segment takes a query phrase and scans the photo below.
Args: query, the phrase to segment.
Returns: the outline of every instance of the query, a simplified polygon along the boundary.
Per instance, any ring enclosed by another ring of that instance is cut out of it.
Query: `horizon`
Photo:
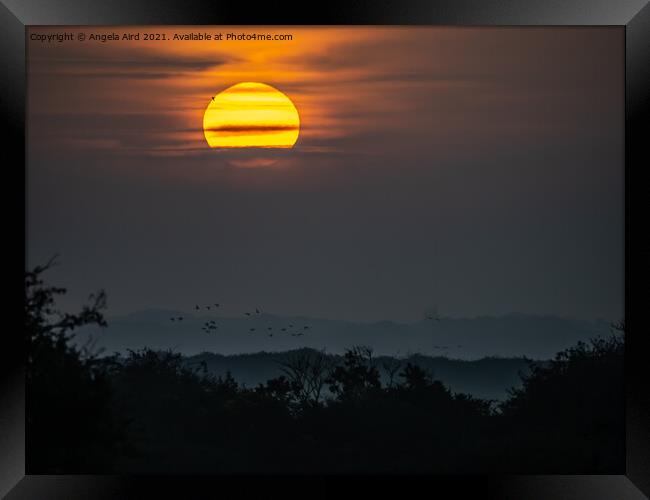
[[[582,322],[597,322],[611,324],[618,322],[622,318],[584,317],[546,313],[513,311],[497,314],[479,314],[462,316],[458,315],[447,315],[438,313],[439,319],[456,320],[493,319],[500,319],[519,316],[523,317],[557,319]],[[350,320],[328,317],[310,316],[303,314],[280,314],[269,311],[262,311],[260,315],[266,315],[278,318],[312,319],[322,321],[339,321],[349,323],[370,325],[384,323],[393,323],[399,325],[412,325],[427,321],[424,312],[421,318],[403,320],[381,319],[359,320]],[[135,309],[113,314],[105,314],[106,319],[115,318],[122,318],[127,316],[150,312],[171,313],[179,313],[199,318],[200,314],[190,309],[155,307],[146,307],[141,309]],[[219,317],[226,319],[243,319],[242,313],[230,312]],[[212,312],[205,312],[204,316],[210,316]]]
[[[604,338],[614,334],[615,323],[602,320],[586,320],[516,313],[499,316],[455,317],[424,318],[418,321],[407,323],[390,321],[360,322],[299,316],[281,316],[266,312],[249,316],[242,315],[228,316],[211,314],[206,311],[186,312],[163,309],[148,309],[118,316],[105,316],[107,327],[84,327],[73,342],[80,346],[91,339],[96,346],[111,352],[123,352],[145,348],[157,350],[171,350],[186,355],[194,355],[205,352],[233,355],[260,352],[284,352],[299,348],[310,348],[338,354],[355,345],[365,345],[374,349],[377,354],[400,357],[409,352],[462,360],[474,360],[489,357],[527,357],[535,359],[550,359],[558,352],[580,341],[586,342],[599,337]]]

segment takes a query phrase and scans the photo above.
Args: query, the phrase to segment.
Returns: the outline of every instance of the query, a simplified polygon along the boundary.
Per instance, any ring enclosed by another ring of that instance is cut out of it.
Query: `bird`
[[[270,332],[269,337],[273,337],[273,333],[271,333]]]
[[[266,329],[271,330],[272,330],[272,327],[269,327]]]
[[[182,321],[184,318],[181,316],[180,315],[177,319],[178,321]]]
[[[211,99],[213,102],[215,100],[215,96],[212,96]]]
[[[209,304],[207,307],[206,305],[206,309],[209,310],[210,308]]]
[[[252,314],[250,312],[246,312],[244,313],[246,316],[250,316]]]
[[[295,326],[292,324],[290,324],[289,327],[292,328]]]
[[[282,332],[286,331],[286,328],[281,328],[281,331],[284,331]]]
[[[304,326],[303,329],[305,330],[309,329],[309,326]]]
[[[256,330],[256,328],[250,328],[249,331],[251,331],[251,332]]]
[[[260,310],[256,308],[256,314],[260,314],[262,312]]]
[[[219,303],[215,303],[214,306],[216,307],[220,307],[220,304]]]
[[[296,336],[302,336],[305,334],[301,332],[299,333],[297,333]]]
[[[173,316],[171,319],[170,317],[170,321],[173,321],[171,322],[175,321],[175,319]]]
[[[201,308],[197,305],[195,305],[195,310],[199,310]]]

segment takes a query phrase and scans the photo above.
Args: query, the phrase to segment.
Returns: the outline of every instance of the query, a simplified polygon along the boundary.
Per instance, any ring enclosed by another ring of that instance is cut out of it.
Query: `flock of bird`
[[[287,326],[279,328],[274,331],[273,326],[266,326],[267,336],[272,337],[278,332],[284,333],[294,337],[299,337],[305,335],[310,328],[310,325],[305,325],[300,328],[291,323]],[[212,319],[204,322],[201,328],[204,332],[209,333],[218,330],[218,326],[215,320]],[[195,305],[194,308],[197,312],[203,309],[207,310],[216,309],[222,306],[219,302],[214,304],[203,306]],[[248,312],[244,312],[243,315],[249,318],[253,318],[262,314],[262,312],[258,307],[254,311]],[[174,316],[169,318],[171,322],[178,322],[183,321],[184,317],[182,316]],[[250,327],[248,331],[251,333],[258,331],[264,331],[264,328]]]
[[[301,327],[296,327],[292,322],[286,326],[274,330],[273,326],[266,326],[267,336],[272,337],[278,332],[288,334],[293,337],[299,337],[304,335],[310,328],[309,324]],[[211,320],[205,321],[201,328],[204,332],[209,333],[218,330],[218,326],[215,320]],[[262,314],[262,312],[258,307],[254,311],[248,312],[244,312],[243,315],[249,318],[253,318]],[[216,309],[222,306],[219,302],[202,307],[206,310]],[[425,318],[430,321],[441,321],[442,318],[436,315],[426,315]],[[180,322],[184,320],[184,316],[174,316],[170,318],[170,322]],[[254,333],[258,331],[264,331],[264,328],[250,327],[248,333]],[[449,346],[444,346],[434,345],[434,349],[449,349]],[[199,311],[202,309],[199,305],[195,305],[194,310]],[[462,348],[462,345],[458,345],[457,348]]]

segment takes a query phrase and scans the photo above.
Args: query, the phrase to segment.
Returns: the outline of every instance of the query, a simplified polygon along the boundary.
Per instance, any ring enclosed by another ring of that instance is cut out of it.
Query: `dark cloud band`
[[[223,125],[225,126],[211,127],[204,129],[209,132],[239,132],[244,133],[249,132],[253,133],[264,132],[272,132],[298,130],[300,128],[296,125]]]

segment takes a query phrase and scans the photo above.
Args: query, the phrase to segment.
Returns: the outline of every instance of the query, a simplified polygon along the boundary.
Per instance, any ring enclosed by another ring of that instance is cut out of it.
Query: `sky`
[[[512,312],[614,320],[622,318],[624,298],[624,30],[619,28],[274,27],[192,27],[29,27],[27,35],[27,260],[30,267],[59,254],[59,264],[48,273],[50,282],[69,288],[63,307],[75,308],[100,287],[108,293],[108,313],[115,315],[150,308],[191,310],[196,303],[218,302],[234,314],[256,305],[276,314],[362,321],[418,321],[432,306],[446,316],[502,315]],[[213,96],[240,82],[260,82],[278,89],[293,102],[300,118],[300,133],[293,149],[209,148],[203,129],[204,114]],[[172,35],[192,33],[292,34],[292,40],[173,41]],[[90,34],[165,33],[167,40],[89,40]],[[71,32],[74,40],[46,42],[35,36]]]

